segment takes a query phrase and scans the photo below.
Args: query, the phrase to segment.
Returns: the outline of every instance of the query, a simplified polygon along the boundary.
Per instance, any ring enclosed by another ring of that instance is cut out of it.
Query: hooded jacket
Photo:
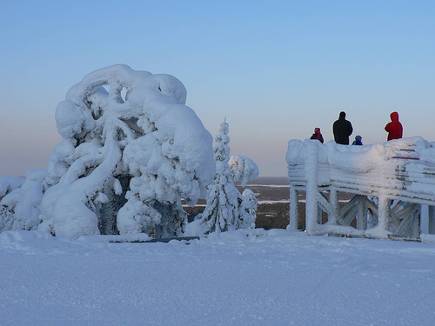
[[[385,127],[385,131],[389,132],[388,133],[387,140],[388,141],[396,139],[399,139],[403,137],[403,129],[402,125],[399,120],[399,116],[398,112],[392,112],[390,115],[391,121]]]
[[[358,135],[355,137],[355,139],[352,144],[353,145],[359,145],[359,146],[363,145],[362,142],[362,137]]]
[[[320,128],[315,128],[314,132],[311,137],[310,139],[315,140],[319,140],[323,145],[324,141],[324,140],[320,130]]]
[[[339,116],[339,119],[334,122],[333,127],[333,131],[335,142],[338,144],[349,145],[349,138],[353,131],[352,123],[345,119],[346,115],[345,112],[341,112]]]

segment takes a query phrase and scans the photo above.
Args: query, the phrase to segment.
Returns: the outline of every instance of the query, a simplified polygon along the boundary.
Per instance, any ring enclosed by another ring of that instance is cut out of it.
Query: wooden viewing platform
[[[376,238],[389,238],[419,240],[421,229],[429,231],[434,218],[431,206],[435,206],[435,145],[419,137],[415,137],[375,145],[355,146],[338,145],[332,142],[323,144],[315,140],[290,140],[288,146],[287,158],[290,193],[290,229],[298,229],[297,194],[301,191],[306,192],[306,231],[310,234],[330,234]],[[337,199],[340,192],[354,194],[348,203],[339,203]]]

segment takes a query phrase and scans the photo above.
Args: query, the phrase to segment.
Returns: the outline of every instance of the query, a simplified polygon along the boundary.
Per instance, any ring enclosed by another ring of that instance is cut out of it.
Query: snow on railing
[[[322,144],[315,140],[289,140],[286,158],[288,165],[288,173],[290,188],[290,228],[297,228],[297,192],[303,189],[306,193],[306,229],[308,233],[341,233],[380,237],[395,236],[407,238],[415,238],[419,236],[418,224],[421,205],[435,205],[435,145],[419,137],[414,137],[380,144],[357,146],[339,145],[333,142]],[[338,207],[337,192],[353,193],[356,197],[342,207]],[[323,211],[328,217],[328,222],[323,225],[321,215]]]

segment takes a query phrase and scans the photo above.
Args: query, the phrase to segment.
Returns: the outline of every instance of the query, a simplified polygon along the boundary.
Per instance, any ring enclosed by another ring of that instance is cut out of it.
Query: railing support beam
[[[318,145],[316,140],[308,140],[305,142],[307,154],[305,161],[305,166],[306,188],[306,230],[308,234],[314,234],[317,228],[318,206],[317,198],[318,186]]]
[[[298,193],[294,185],[290,185],[290,194],[289,213],[289,222],[288,229],[293,230],[297,230],[298,226]]]

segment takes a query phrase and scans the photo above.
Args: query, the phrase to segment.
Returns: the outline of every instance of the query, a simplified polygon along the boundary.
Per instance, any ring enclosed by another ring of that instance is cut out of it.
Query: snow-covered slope
[[[309,237],[300,232],[252,230],[222,233],[188,244],[181,242],[146,244],[108,244],[97,238],[83,238],[78,241],[69,241],[29,232],[6,232],[0,235],[0,306],[1,325],[252,325],[357,325],[432,326],[435,319],[433,304],[435,300],[435,243],[422,243],[322,237]]]

